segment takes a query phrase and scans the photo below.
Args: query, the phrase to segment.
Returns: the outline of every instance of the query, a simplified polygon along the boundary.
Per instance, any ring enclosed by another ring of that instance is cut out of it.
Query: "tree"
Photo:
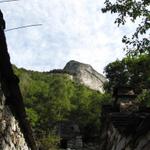
[[[108,81],[110,82],[106,83],[105,88],[107,91],[112,91],[112,89],[116,86],[129,86],[134,88],[137,94],[141,93],[143,89],[150,89],[150,58],[148,54],[147,54],[136,57],[129,57],[129,56],[122,59],[121,61],[117,60],[116,61],[109,64],[105,67],[105,71],[106,77],[110,80]]]
[[[129,74],[129,72],[128,72],[126,63],[123,59],[122,61],[116,60],[116,61],[111,63],[106,66],[104,70],[107,78],[109,81],[110,82],[106,82],[104,86],[105,90],[109,92],[113,91],[113,88],[117,86],[123,86],[128,84]]]
[[[135,32],[132,36],[131,38],[127,38],[127,36],[124,36],[122,40],[122,42],[126,44],[126,48],[127,54],[134,56],[136,55],[136,56],[144,53],[145,54],[150,54],[150,42],[149,37],[150,39],[150,34],[148,33],[150,28],[150,11],[149,7],[150,5],[150,1],[148,0],[140,0],[142,1],[134,0],[116,0],[116,2],[114,3],[110,2],[110,0],[106,0],[105,3],[105,7],[101,9],[103,13],[109,12],[118,14],[118,16],[115,21],[118,25],[118,26],[122,25],[126,25],[125,24],[128,18],[134,23],[137,19],[141,19],[141,23],[136,27],[136,31]]]

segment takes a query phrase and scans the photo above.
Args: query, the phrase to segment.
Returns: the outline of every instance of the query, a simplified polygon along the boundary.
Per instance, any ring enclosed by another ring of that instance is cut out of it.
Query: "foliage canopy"
[[[141,22],[136,28],[134,33],[131,38],[129,38],[126,36],[123,37],[122,42],[126,44],[126,49],[127,53],[134,56],[136,55],[143,54],[143,53],[150,54],[150,36],[149,32],[150,26],[150,1],[148,0],[116,0],[115,4],[114,2],[113,4],[110,0],[106,0],[105,3],[105,7],[101,9],[103,13],[109,12],[118,14],[118,16],[115,21],[118,25],[118,26],[122,25],[126,25],[125,24],[129,18],[133,23],[137,20],[140,20]]]
[[[129,20],[135,24],[135,31],[131,37],[129,39],[126,35],[122,38],[122,42],[126,45],[125,49],[127,53],[126,57],[121,60],[122,61],[118,60],[107,65],[105,68],[106,77],[109,79],[109,82],[105,84],[105,88],[110,92],[116,86],[129,86],[133,88],[139,96],[138,95],[138,100],[143,104],[150,106],[150,98],[149,100],[150,94],[150,60],[150,1],[148,0],[118,0],[111,2],[111,0],[105,0],[105,7],[101,9],[103,13],[110,12],[113,14],[117,14],[117,19],[116,17],[115,23],[119,25],[117,26],[124,25],[129,21]],[[138,25],[137,22],[141,22]]]

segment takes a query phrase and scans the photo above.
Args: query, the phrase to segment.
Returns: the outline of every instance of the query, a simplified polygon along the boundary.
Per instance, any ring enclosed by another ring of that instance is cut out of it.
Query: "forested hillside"
[[[19,69],[16,67],[14,67],[15,73],[19,76],[20,80],[20,85],[26,108],[26,111],[33,128],[35,132],[35,135],[39,144],[42,148],[47,150],[53,148],[57,145],[59,145],[60,139],[58,130],[60,122],[67,121],[72,121],[76,123],[79,127],[82,133],[83,138],[86,139],[92,136],[99,136],[100,122],[101,105],[110,101],[110,96],[106,94],[102,94],[99,92],[91,90],[84,86],[76,83],[69,79],[67,74],[63,74],[45,73],[38,72],[28,71],[24,69]]]

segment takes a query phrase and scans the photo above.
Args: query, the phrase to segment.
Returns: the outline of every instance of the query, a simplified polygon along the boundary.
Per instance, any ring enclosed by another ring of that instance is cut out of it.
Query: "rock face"
[[[83,84],[91,89],[96,90],[102,92],[103,92],[103,85],[105,81],[106,83],[106,78],[102,75],[93,69],[91,65],[85,64],[72,60],[73,61],[68,62],[64,68],[63,70],[69,73],[70,74],[72,74],[75,81],[79,83]]]
[[[117,105],[103,105],[102,110],[101,120],[102,124],[101,123],[100,146],[100,150],[150,150],[150,128],[149,130],[150,122],[150,108],[144,108],[139,106],[138,110],[134,110],[130,111],[126,111],[122,112],[121,109],[117,108]]]
[[[23,133],[22,133],[17,120],[15,118],[13,114],[8,106],[4,105],[5,101],[5,99],[1,90],[0,88],[0,150],[30,150],[30,148],[28,148],[28,146],[25,140]]]
[[[136,136],[132,135],[126,136],[122,134],[120,134],[116,128],[111,124],[109,124],[109,128],[108,126],[107,130],[103,131],[103,137],[105,137],[106,138],[101,139],[100,144],[101,142],[101,145],[100,150],[149,150],[150,148],[150,131],[140,136]],[[107,136],[107,139],[106,137]]]

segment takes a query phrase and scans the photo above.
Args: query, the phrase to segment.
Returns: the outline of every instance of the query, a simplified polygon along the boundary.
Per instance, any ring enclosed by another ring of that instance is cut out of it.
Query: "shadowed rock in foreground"
[[[14,74],[10,61],[10,58],[8,52],[6,40],[4,32],[5,26],[5,21],[4,21],[2,12],[0,10],[0,149],[5,150],[27,150],[31,149],[32,150],[37,150],[35,142],[33,137],[31,128],[28,122],[22,97],[19,86],[19,81],[18,77]]]

